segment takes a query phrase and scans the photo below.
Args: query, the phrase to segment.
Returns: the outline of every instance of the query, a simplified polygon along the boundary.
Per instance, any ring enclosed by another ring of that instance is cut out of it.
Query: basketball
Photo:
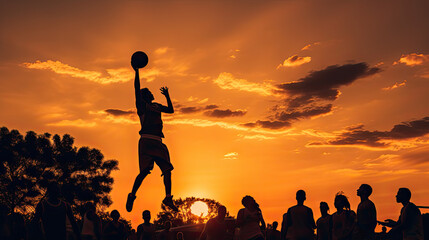
[[[133,68],[141,68],[145,67],[148,63],[148,57],[145,53],[141,51],[138,51],[134,53],[131,58],[131,64]]]

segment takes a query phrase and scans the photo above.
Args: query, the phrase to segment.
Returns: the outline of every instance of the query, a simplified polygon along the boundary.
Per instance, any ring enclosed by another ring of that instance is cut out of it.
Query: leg
[[[171,171],[167,171],[169,172],[164,173],[164,179],[163,179],[164,181],[166,196],[171,196]]]
[[[131,194],[134,195],[135,195],[140,186],[141,186],[142,182],[148,174],[148,172],[143,172],[145,173],[140,172],[142,173],[139,173],[135,180],[135,182],[134,182]]]

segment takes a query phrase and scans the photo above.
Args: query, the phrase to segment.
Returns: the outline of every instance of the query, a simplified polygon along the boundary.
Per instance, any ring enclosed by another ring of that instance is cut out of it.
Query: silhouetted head
[[[219,206],[217,210],[218,214],[218,216],[217,217],[221,219],[224,219],[226,215],[226,207],[222,205],[220,206]]]
[[[335,208],[338,210],[350,210],[350,204],[346,196],[339,192],[338,194],[337,192],[334,202]]]
[[[306,194],[304,190],[298,190],[296,193],[296,200],[301,203],[303,203],[306,199]]]
[[[327,203],[325,202],[320,202],[320,210],[322,214],[323,216],[323,214],[327,214],[329,210],[329,207]]]
[[[58,199],[60,196],[60,190],[59,185],[55,182],[50,182],[48,186],[47,187],[46,193],[48,198],[51,199]]]
[[[366,184],[362,184],[359,188],[358,190],[357,188],[357,196],[364,197],[369,197],[372,193],[372,187],[370,185]]]
[[[152,102],[153,99],[154,101],[154,97],[153,95],[148,88],[144,88],[140,89],[140,92],[142,97],[144,101],[148,102]]]
[[[184,240],[184,236],[182,232],[178,232],[176,236],[177,238],[177,240]]]
[[[278,222],[276,221],[275,220],[272,224],[272,229],[275,230],[276,230],[278,226]]]
[[[244,196],[246,197],[243,197],[242,201],[242,205],[246,208],[257,208],[259,207],[254,198],[248,195]]]
[[[116,210],[113,210],[110,214],[111,217],[114,221],[118,221],[120,217],[120,213]]]
[[[407,188],[399,188],[399,189],[396,196],[396,201],[399,203],[406,203],[410,201],[411,197],[411,191]]]
[[[167,221],[164,225],[164,229],[169,230],[170,230],[170,229],[172,225],[173,224],[169,221]]]
[[[145,222],[149,222],[151,218],[151,214],[149,210],[144,210],[146,211],[143,211],[142,215],[143,219]]]
[[[384,225],[382,228],[382,233],[386,233],[387,231],[387,229]]]

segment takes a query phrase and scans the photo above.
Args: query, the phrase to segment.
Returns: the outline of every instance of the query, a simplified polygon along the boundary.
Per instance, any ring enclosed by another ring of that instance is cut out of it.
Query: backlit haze
[[[134,227],[142,222],[141,213],[147,208],[155,218],[165,193],[159,168],[155,167],[139,189],[132,214],[125,211],[125,201],[138,171],[137,145],[140,127],[136,113],[130,56],[137,50],[147,52],[150,63],[140,71],[141,85],[150,89],[159,103],[167,104],[158,88],[168,85],[176,113],[163,115],[165,140],[175,168],[172,175],[174,198],[195,196],[214,199],[225,205],[231,215],[236,216],[243,196],[250,195],[259,203],[267,222],[279,221],[288,208],[296,203],[295,192],[303,188],[307,193],[306,205],[312,208],[316,219],[320,216],[319,201],[326,201],[334,213],[333,199],[336,193],[342,191],[348,196],[354,211],[360,201],[355,192],[361,183],[368,183],[375,189],[371,198],[377,207],[378,219],[397,219],[401,206],[394,201],[398,187],[409,187],[413,193],[411,201],[419,205],[429,205],[429,98],[429,33],[427,28],[429,3],[425,1],[273,1],[184,1],[0,1],[0,125],[24,132],[71,134],[77,146],[88,146],[100,149],[106,159],[118,159],[120,170],[113,173],[115,181],[111,195],[113,203],[108,210],[118,209],[122,216],[132,221]]]

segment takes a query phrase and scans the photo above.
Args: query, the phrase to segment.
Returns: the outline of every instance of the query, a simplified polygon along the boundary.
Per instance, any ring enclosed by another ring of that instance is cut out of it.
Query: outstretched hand
[[[160,90],[163,95],[168,96],[169,96],[168,87],[161,87]]]

